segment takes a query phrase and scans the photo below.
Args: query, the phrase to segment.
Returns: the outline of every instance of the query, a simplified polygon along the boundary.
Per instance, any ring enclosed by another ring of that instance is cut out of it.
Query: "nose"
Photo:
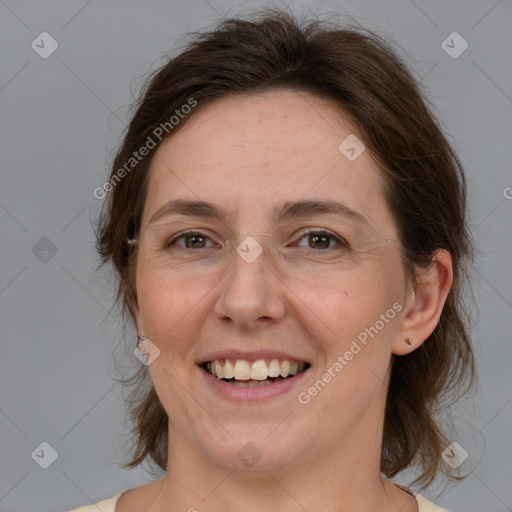
[[[262,252],[254,261],[243,257],[244,246],[240,246],[240,253],[234,252],[231,266],[226,275],[221,281],[221,288],[214,306],[214,313],[223,323],[231,323],[239,329],[248,332],[257,330],[272,323],[277,322],[285,316],[285,298],[284,293],[287,288],[277,275],[276,271],[268,262],[266,253]]]

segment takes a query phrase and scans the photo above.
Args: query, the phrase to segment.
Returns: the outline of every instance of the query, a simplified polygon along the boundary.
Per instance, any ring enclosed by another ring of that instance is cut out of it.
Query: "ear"
[[[393,343],[392,352],[397,355],[405,355],[415,350],[431,335],[438,323],[447,297],[453,282],[453,276],[452,259],[450,253],[444,249],[439,249],[433,257],[431,266],[426,270],[422,269],[416,281],[413,285],[413,289],[406,298],[401,323],[401,334]],[[413,340],[410,345],[405,342],[409,337]]]

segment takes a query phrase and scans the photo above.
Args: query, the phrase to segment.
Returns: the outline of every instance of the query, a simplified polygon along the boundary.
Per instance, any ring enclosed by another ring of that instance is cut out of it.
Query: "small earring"
[[[405,339],[405,343],[410,346],[411,345],[412,345],[413,340],[411,339],[413,338],[409,337]]]
[[[128,245],[132,245],[133,246],[138,244],[138,241],[135,239],[127,239],[126,241]]]

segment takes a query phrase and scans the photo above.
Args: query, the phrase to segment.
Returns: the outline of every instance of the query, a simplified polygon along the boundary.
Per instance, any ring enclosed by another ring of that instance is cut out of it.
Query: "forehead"
[[[213,101],[198,109],[181,129],[162,143],[158,149],[151,165],[143,224],[168,200],[183,197],[224,204],[232,213],[261,218],[282,202],[313,198],[341,201],[364,215],[372,222],[391,219],[383,194],[383,186],[378,168],[367,150],[351,162],[339,149],[340,144],[349,137],[357,136],[356,131],[338,106],[330,100],[317,97],[305,92],[280,90],[260,93],[227,96]]]

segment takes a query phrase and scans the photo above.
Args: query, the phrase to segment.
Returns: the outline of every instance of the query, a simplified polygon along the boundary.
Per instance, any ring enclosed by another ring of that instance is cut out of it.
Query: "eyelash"
[[[335,241],[339,248],[349,249],[348,243],[342,238],[328,231],[323,230],[311,230],[302,234],[298,240],[301,240],[306,237],[313,235],[327,236]],[[194,231],[185,231],[180,233],[166,242],[165,249],[169,248],[174,245],[179,240],[196,236],[207,239],[211,238],[200,232]],[[330,248],[317,250],[310,248],[308,249],[317,252],[321,253],[328,251],[336,247],[328,247]],[[179,246],[176,246],[178,250],[187,251],[192,251],[197,250]],[[209,249],[212,247],[199,248],[202,249]]]

